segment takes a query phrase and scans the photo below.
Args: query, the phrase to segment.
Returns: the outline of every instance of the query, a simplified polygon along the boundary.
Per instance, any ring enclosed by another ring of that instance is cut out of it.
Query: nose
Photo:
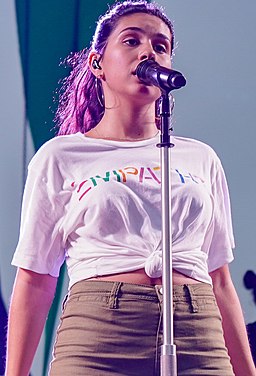
[[[156,54],[153,47],[149,42],[144,48],[140,51],[139,58],[140,61],[147,60],[155,60],[156,56]]]

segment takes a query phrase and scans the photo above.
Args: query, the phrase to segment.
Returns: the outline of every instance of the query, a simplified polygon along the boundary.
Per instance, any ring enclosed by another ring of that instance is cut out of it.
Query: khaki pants
[[[49,373],[50,376],[108,376],[112,375],[125,376],[160,376],[160,354],[163,334],[161,318],[162,300],[161,286],[149,286],[107,281],[82,281],[77,283],[72,287],[64,306],[63,312],[57,334],[53,357]],[[174,287],[173,295],[174,305],[174,333],[177,355],[178,376],[208,376],[212,375],[221,376],[230,376],[234,375],[224,343],[220,316],[218,308],[210,285],[202,283]]]

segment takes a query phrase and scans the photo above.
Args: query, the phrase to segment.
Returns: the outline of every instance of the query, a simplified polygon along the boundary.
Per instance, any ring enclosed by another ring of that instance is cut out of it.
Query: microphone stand
[[[173,341],[173,297],[172,274],[172,239],[171,216],[171,180],[170,157],[170,150],[175,145],[170,142],[170,133],[171,129],[170,124],[171,113],[173,106],[173,97],[169,95],[172,90],[180,88],[186,84],[186,80],[180,72],[169,69],[160,65],[152,59],[148,59],[140,62],[136,69],[135,73],[141,81],[149,85],[154,85],[159,87],[162,93],[160,105],[161,129],[161,142],[157,145],[161,150],[161,189],[162,211],[162,257],[163,263],[162,267],[163,271],[162,275],[163,293],[163,344],[161,347],[161,376],[177,376],[176,347]],[[170,109],[170,96],[172,99],[172,106]]]
[[[163,295],[163,344],[161,347],[161,354],[160,358],[161,366],[161,376],[177,376],[176,346],[174,343],[173,320],[173,294],[172,271],[172,237],[171,214],[171,168],[170,170],[171,148],[175,145],[170,141],[171,123],[171,112],[173,108],[174,102],[172,95],[168,96],[172,88],[165,88],[162,89],[160,118],[161,116],[161,131],[160,142],[157,147],[161,148],[161,183],[162,217],[162,249],[163,271],[162,275]],[[170,96],[171,98],[171,107],[170,104]]]

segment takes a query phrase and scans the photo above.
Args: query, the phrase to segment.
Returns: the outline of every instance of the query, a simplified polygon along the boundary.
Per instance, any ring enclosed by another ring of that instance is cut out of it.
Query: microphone
[[[141,82],[150,85],[155,85],[161,89],[170,91],[176,89],[178,89],[186,85],[186,80],[184,76],[180,72],[164,67],[160,65],[156,62],[148,59],[143,61],[139,63],[135,71],[135,73]]]

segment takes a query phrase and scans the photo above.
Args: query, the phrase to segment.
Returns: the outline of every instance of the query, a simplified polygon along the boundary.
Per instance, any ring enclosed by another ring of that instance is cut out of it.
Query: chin
[[[136,92],[135,90],[133,94],[136,98],[136,100],[139,99],[143,101],[150,102],[154,102],[160,97],[161,93],[159,89],[153,86],[145,85],[141,85],[137,90]]]

